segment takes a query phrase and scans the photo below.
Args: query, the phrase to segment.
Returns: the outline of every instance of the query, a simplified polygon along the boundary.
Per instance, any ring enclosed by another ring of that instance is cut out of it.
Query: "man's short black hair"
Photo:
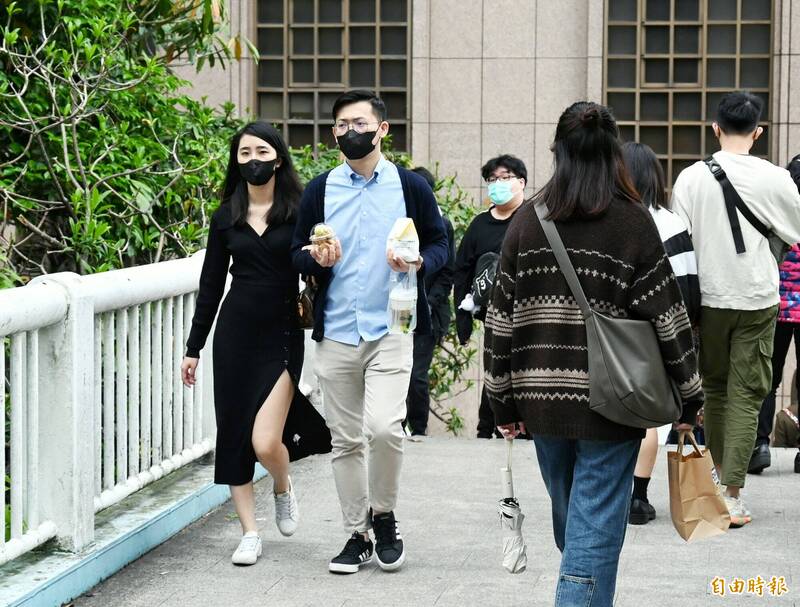
[[[797,186],[800,192],[800,154],[798,154],[788,164],[787,168],[793,180]]]
[[[512,155],[504,154],[491,159],[481,168],[481,174],[484,180],[488,179],[494,171],[501,167],[506,169],[518,177],[525,179],[527,185],[528,178],[526,166],[520,159]]]
[[[726,134],[739,135],[748,135],[757,129],[763,109],[763,103],[762,99],[751,93],[744,91],[736,91],[724,95],[719,103],[717,113],[717,123],[722,131]]]
[[[385,104],[377,95],[374,91],[363,89],[355,89],[346,92],[339,96],[334,103],[332,109],[332,117],[335,122],[339,112],[345,106],[363,101],[368,101],[371,105],[376,116],[382,122],[387,119],[387,109]]]
[[[415,167],[411,169],[411,170],[424,178],[431,188],[433,190],[435,190],[436,180],[434,176],[427,168],[423,167]]]

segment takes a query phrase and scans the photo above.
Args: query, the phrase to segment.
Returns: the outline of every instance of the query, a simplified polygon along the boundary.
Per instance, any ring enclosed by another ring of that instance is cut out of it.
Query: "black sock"
[[[633,498],[637,498],[645,502],[649,503],[647,497],[647,489],[651,478],[645,478],[634,476],[633,491]]]

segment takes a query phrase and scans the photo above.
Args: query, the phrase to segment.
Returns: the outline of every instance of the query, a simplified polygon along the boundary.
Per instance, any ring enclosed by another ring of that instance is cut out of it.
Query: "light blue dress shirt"
[[[325,194],[325,222],[333,228],[341,243],[343,257],[333,268],[332,280],[328,289],[324,323],[326,338],[349,345],[357,345],[362,341],[376,341],[388,333],[387,311],[391,274],[391,270],[386,260],[386,241],[396,220],[406,216],[405,200],[397,167],[382,156],[372,177],[368,180],[357,174],[346,162],[332,170],[327,178]]]

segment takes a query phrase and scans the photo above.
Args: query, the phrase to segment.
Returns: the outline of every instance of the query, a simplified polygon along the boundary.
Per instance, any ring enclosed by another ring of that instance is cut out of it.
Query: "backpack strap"
[[[716,160],[711,156],[703,160],[706,165],[722,187],[727,212],[733,236],[737,254],[743,254],[746,250],[737,211],[738,210],[753,227],[767,239],[771,237],[771,231],[751,212],[729,180],[725,172]]]

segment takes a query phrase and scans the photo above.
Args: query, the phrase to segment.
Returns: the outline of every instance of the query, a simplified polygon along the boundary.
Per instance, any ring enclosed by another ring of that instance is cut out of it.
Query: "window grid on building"
[[[771,71],[773,0],[606,0],[606,17],[604,97],[617,118],[623,140],[644,142],[653,149],[661,161],[669,184],[673,183],[683,169],[719,148],[711,126],[720,99],[724,93],[745,88],[764,99],[763,127],[769,127]],[[754,146],[753,153],[766,158],[769,152],[769,128]]]
[[[281,129],[289,144],[297,147],[322,141],[330,146],[335,144],[331,130],[332,120],[330,113],[333,103],[340,93],[351,88],[366,88],[374,90],[385,100],[388,110],[394,148],[401,150],[409,150],[410,72],[410,3],[406,0],[257,0],[257,46],[260,58],[257,70],[257,105],[259,118],[272,122]]]

